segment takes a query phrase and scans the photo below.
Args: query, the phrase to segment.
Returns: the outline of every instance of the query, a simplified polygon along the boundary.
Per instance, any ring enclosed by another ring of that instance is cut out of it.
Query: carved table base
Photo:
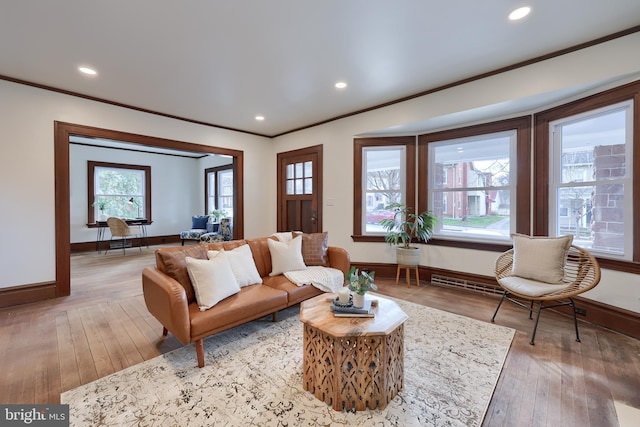
[[[308,324],[304,324],[304,389],[313,393],[315,397],[333,406],[333,410],[347,410],[384,409],[403,387],[404,371],[404,332],[403,324],[399,324],[394,330],[387,334],[358,336],[334,337]]]

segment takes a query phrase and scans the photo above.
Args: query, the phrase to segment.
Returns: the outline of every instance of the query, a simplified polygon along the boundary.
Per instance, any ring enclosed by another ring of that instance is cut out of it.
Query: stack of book
[[[338,304],[334,301],[331,302],[331,308],[334,314],[334,317],[373,317],[375,316],[374,312],[372,308],[372,300],[365,300],[365,305],[361,308],[357,308],[352,305],[346,306]]]

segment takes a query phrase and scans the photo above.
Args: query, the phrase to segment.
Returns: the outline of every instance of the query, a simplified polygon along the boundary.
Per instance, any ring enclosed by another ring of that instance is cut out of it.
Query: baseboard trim
[[[177,243],[181,241],[179,235],[167,235],[163,236],[151,236],[147,237],[147,243],[150,245],[159,245],[171,243]],[[88,242],[79,242],[70,244],[70,249],[71,253],[80,252],[97,251],[97,243],[93,240]],[[136,238],[127,240],[132,242],[132,246],[135,247],[139,246],[142,239]],[[102,243],[103,250],[109,244],[109,240],[105,240]]]
[[[45,282],[36,284],[26,285],[0,289],[0,308],[15,306],[52,299],[56,298],[56,286],[55,282]]]
[[[640,340],[640,314],[624,309],[582,297],[575,297],[576,306],[585,310],[587,315],[580,315],[578,318]],[[494,277],[435,268],[424,266],[419,266],[419,271],[421,282],[426,282],[438,286],[444,286],[458,289],[465,291],[496,295],[500,294],[500,288]],[[352,262],[351,265],[363,270],[375,271],[377,277],[396,278],[397,264],[369,263]],[[571,315],[569,308],[563,307],[557,310]],[[442,280],[443,277],[450,280]]]

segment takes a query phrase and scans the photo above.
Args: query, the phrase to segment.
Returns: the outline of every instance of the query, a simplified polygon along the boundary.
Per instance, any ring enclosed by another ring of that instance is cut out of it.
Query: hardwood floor
[[[124,257],[119,250],[100,255],[93,252],[73,254],[71,260],[71,296],[49,301],[0,310],[0,358],[2,362],[0,403],[59,403],[60,393],[178,348],[182,345],[172,336],[162,340],[162,327],[147,311],[142,298],[140,273],[143,267],[155,263],[152,247],[141,252],[129,249]],[[571,318],[547,310],[541,319],[535,346],[528,345],[532,323],[525,312],[511,304],[504,304],[495,323],[515,328],[517,332],[486,415],[483,426],[632,426],[618,421],[615,405],[622,405],[634,415],[640,414],[640,341],[584,322],[580,324],[581,343],[576,343]],[[497,304],[497,297],[423,284],[420,288],[395,285],[394,279],[376,278],[380,293],[488,322]]]

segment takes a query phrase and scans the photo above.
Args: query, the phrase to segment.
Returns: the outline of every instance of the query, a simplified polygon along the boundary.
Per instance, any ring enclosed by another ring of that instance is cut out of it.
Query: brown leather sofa
[[[183,344],[195,343],[197,358],[199,367],[204,367],[204,352],[203,339],[211,335],[271,314],[276,322],[278,311],[320,294],[323,292],[310,285],[298,286],[289,281],[284,275],[268,276],[272,270],[271,257],[266,237],[254,239],[229,241],[227,242],[163,248],[156,250],[156,267],[145,267],[142,273],[143,291],[145,302],[149,311],[163,326],[163,336],[170,332]],[[225,299],[206,311],[200,311],[195,300],[195,294],[188,275],[185,258],[190,257],[205,259],[207,250],[230,250],[244,244],[249,245],[258,271],[263,280],[262,284],[251,285],[241,288],[240,292]],[[342,248],[327,247],[328,265],[345,273],[350,269],[350,260],[348,252]]]

